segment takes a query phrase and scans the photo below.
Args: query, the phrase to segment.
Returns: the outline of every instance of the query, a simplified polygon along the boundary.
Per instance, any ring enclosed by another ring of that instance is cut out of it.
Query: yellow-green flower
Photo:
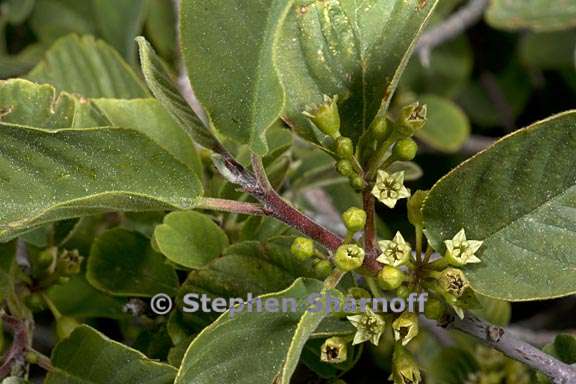
[[[407,345],[412,339],[418,335],[419,330],[418,317],[415,313],[411,312],[404,312],[392,323],[392,327],[394,332],[394,337],[396,341],[401,342],[402,345]]]
[[[411,253],[411,248],[410,244],[406,242],[400,232],[397,232],[393,239],[394,240],[385,240],[379,241],[379,246],[381,250],[381,255],[377,259],[378,262],[396,267],[404,264],[409,261]]]
[[[366,311],[359,315],[348,316],[347,318],[357,330],[352,343],[354,345],[362,343],[369,340],[372,344],[377,345],[385,328],[385,321],[380,315],[376,314],[368,307],[366,307]]]
[[[411,353],[401,345],[397,344],[394,351],[393,358],[393,368],[389,380],[393,380],[394,384],[418,384],[422,382],[421,374],[417,363]]]
[[[449,264],[456,266],[461,266],[472,263],[480,263],[481,261],[475,254],[483,244],[483,241],[473,240],[467,240],[465,230],[461,229],[454,237],[452,240],[447,240],[444,242],[447,250],[445,256]]]
[[[346,340],[340,337],[331,337],[325,341],[321,347],[321,361],[332,364],[338,364],[347,361],[347,344]]]
[[[376,182],[372,190],[372,194],[381,202],[390,208],[394,208],[398,200],[401,199],[410,197],[410,192],[404,185],[404,171],[396,172],[392,174],[389,174],[385,171],[379,169]]]

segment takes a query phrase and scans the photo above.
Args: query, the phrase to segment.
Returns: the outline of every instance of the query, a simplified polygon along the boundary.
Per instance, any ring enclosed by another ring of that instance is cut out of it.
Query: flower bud
[[[396,292],[396,296],[400,298],[406,299],[412,293],[412,289],[405,285],[401,285],[401,286],[397,288]]]
[[[408,213],[408,218],[411,224],[415,226],[423,226],[423,215],[421,210],[423,205],[423,203],[426,198],[429,192],[427,191],[418,190],[412,195],[408,201],[407,205]]]
[[[353,244],[346,244],[342,245],[338,248],[334,257],[334,262],[337,268],[343,271],[351,271],[358,268],[363,264],[365,253],[363,249],[357,245]]]
[[[328,277],[332,271],[332,267],[331,263],[327,260],[316,260],[314,264],[314,270],[318,278],[322,280]]]
[[[410,260],[411,252],[411,246],[404,239],[400,232],[397,232],[392,240],[383,240],[378,243],[382,253],[378,256],[377,260],[381,263],[395,267],[405,264]]]
[[[444,317],[445,312],[445,308],[444,303],[440,300],[434,298],[430,298],[425,302],[424,312],[425,316],[429,319],[439,321]]]
[[[56,333],[60,341],[68,337],[77,327],[81,325],[78,321],[71,317],[65,316],[60,316],[56,322]]]
[[[321,347],[321,361],[332,364],[336,364],[346,362],[347,358],[348,349],[346,340],[340,337],[331,337],[325,341]]]
[[[409,161],[414,159],[418,150],[418,146],[415,141],[410,138],[406,138],[398,141],[394,147],[392,154],[395,159],[403,161]]]
[[[57,254],[58,248],[56,247],[49,247],[38,254],[37,262],[40,269],[46,269],[51,267],[56,260],[57,258]]]
[[[340,117],[337,102],[337,96],[331,98],[325,95],[324,98],[324,103],[318,105],[314,105],[308,108],[303,114],[309,118],[316,126],[321,131],[327,135],[336,138],[340,135]]]
[[[373,345],[378,345],[381,336],[385,329],[385,321],[381,316],[373,312],[370,307],[366,307],[366,311],[359,315],[350,316],[346,317],[357,330],[353,340],[352,345],[359,344],[369,340]]]
[[[354,207],[351,207],[342,214],[342,219],[346,227],[349,232],[353,233],[357,232],[361,230],[365,227],[367,217],[366,212],[362,209]]]
[[[393,366],[391,378],[395,384],[418,384],[422,382],[421,374],[417,363],[410,352],[404,347],[398,344],[396,344],[393,356]]]
[[[32,364],[37,364],[39,359],[39,358],[38,354],[32,351],[29,351],[25,353],[24,357],[27,363]]]
[[[350,287],[347,292],[347,296],[349,296],[355,299],[361,299],[363,298],[368,299],[372,298],[372,295],[366,290],[362,288],[358,287]]]
[[[422,105],[416,102],[403,107],[400,113],[399,120],[396,128],[399,134],[404,137],[409,137],[413,135],[416,131],[420,129],[425,125],[426,121],[427,113],[427,109],[426,105]]]
[[[401,342],[404,346],[408,344],[412,339],[418,335],[419,329],[418,317],[414,312],[405,311],[392,323],[392,327],[394,332],[394,337],[396,341]]]
[[[343,176],[348,177],[356,175],[352,163],[348,160],[341,160],[337,162],[336,166],[337,172]]]
[[[297,258],[302,261],[308,260],[310,258],[314,255],[314,243],[311,239],[303,237],[297,237],[293,242],[290,248],[291,253]]]
[[[380,287],[385,290],[392,290],[396,289],[400,287],[404,281],[405,277],[404,273],[400,269],[387,265],[386,264],[378,274],[377,280]]]
[[[350,183],[352,187],[353,188],[358,191],[360,191],[364,189],[365,185],[364,180],[361,176],[357,175],[355,175],[350,178]]]
[[[354,155],[354,146],[352,141],[350,138],[341,136],[336,141],[336,153],[340,159],[351,159]]]
[[[41,294],[37,292],[34,292],[25,298],[25,303],[28,308],[33,312],[38,312],[43,310],[46,306]]]
[[[373,138],[378,141],[382,141],[388,138],[392,132],[392,130],[385,117],[376,117],[370,125],[369,130]]]

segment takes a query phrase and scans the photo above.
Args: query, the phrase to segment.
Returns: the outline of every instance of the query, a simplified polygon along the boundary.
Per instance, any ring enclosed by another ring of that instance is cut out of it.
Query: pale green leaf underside
[[[195,173],[149,139],[138,132],[119,128],[98,128],[74,130],[49,131],[0,123],[0,239],[7,240],[28,228],[48,222],[114,210],[126,211],[176,209],[189,209],[193,207],[203,190]]]
[[[88,260],[86,277],[91,284],[98,289],[111,295],[133,297],[133,296],[150,297],[161,292],[173,296],[176,292],[178,284],[178,279],[174,268],[168,264],[163,256],[152,249],[149,239],[143,235],[123,229],[117,228],[105,232],[94,241]]]
[[[470,125],[467,117],[459,107],[449,99],[430,94],[419,96],[419,101],[427,105],[428,110],[426,126],[417,132],[417,137],[435,149],[446,152],[456,152],[463,146],[468,139],[470,134]]]
[[[512,301],[545,299],[573,294],[576,290],[576,203],[576,111],[570,111],[549,118],[506,137],[484,152],[467,161],[438,182],[432,189],[423,209],[427,236],[436,249],[442,249],[442,241],[453,237],[461,228],[465,229],[468,238],[482,240],[484,244],[479,254],[483,262],[465,269],[474,289],[487,296]]]
[[[54,86],[58,92],[64,91],[92,98],[116,98],[127,99],[148,97],[149,94],[144,84],[118,53],[104,42],[99,40],[95,40],[92,36],[79,37],[74,34],[57,40],[52,47],[47,51],[45,57],[27,76],[29,80],[39,83],[48,83]]]
[[[152,361],[141,353],[124,345],[110,339],[88,326],[83,325],[75,330],[70,337],[64,340],[56,346],[52,354],[52,363],[55,369],[49,373],[45,381],[46,384],[124,384],[128,383],[149,384],[172,384],[177,370],[169,365]]]
[[[410,55],[412,47],[437,1],[403,0],[370,1],[356,0],[330,0],[326,1],[296,0],[283,27],[276,60],[287,95],[287,105],[284,112],[286,121],[300,134],[310,140],[316,141],[312,127],[302,114],[308,104],[321,102],[323,95],[340,95],[344,134],[356,138],[366,129],[379,110],[384,113]]]
[[[157,247],[168,259],[177,264],[190,268],[201,268],[217,257],[221,255],[224,249],[228,244],[228,239],[224,231],[209,217],[200,213],[191,211],[184,212],[175,212],[171,213],[164,218],[163,224],[157,226],[154,232],[154,237]]]
[[[492,0],[489,7],[486,12],[486,19],[488,23],[494,27],[508,30],[529,29],[537,31],[549,31],[567,29],[576,26],[576,2],[564,0]]]
[[[271,384],[279,373],[283,365],[292,338],[296,329],[299,319],[307,307],[307,298],[313,293],[319,292],[323,285],[319,280],[299,279],[285,291],[264,296],[278,299],[287,298],[295,298],[299,303],[297,312],[276,313],[264,311],[260,313],[244,311],[236,314],[232,320],[228,313],[224,314],[195,338],[187,351],[175,382],[177,384],[203,384],[224,383],[247,384]],[[218,366],[218,371],[216,377],[214,370]]]
[[[242,0],[232,0],[213,2],[208,5],[204,0],[190,0],[182,3],[181,10],[181,29],[182,51],[188,70],[191,83],[199,100],[207,112],[212,123],[219,132],[241,143],[249,144],[252,150],[263,155],[267,150],[264,133],[280,116],[284,103],[284,93],[273,60],[278,31],[293,0],[264,0],[249,2]]]

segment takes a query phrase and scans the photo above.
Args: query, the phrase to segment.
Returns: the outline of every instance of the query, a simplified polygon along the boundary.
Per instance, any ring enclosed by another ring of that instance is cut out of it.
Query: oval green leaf
[[[576,127],[576,111],[570,111],[549,118],[505,137],[490,148],[462,164],[442,179],[433,187],[423,208],[427,238],[436,250],[443,250],[443,241],[453,237],[463,227],[468,238],[485,241],[479,255],[483,262],[465,269],[473,288],[480,293],[490,297],[511,301],[547,299],[576,293],[576,253],[573,248],[576,241]]]
[[[548,31],[568,29],[572,27],[576,26],[576,2],[561,0],[492,0],[489,7],[486,12],[486,19],[489,24],[496,28],[511,30],[528,29],[539,31]]]

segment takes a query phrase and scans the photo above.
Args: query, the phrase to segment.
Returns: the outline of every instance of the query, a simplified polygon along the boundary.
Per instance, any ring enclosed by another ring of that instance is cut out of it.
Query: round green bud
[[[45,302],[40,293],[35,292],[28,295],[25,299],[25,303],[26,305],[31,311],[36,312],[42,311],[45,307]]]
[[[429,191],[418,190],[410,197],[407,204],[408,214],[408,218],[411,224],[415,226],[423,226],[423,215],[421,210],[423,203],[427,196]]]
[[[371,124],[369,128],[370,133],[371,133],[373,138],[378,141],[382,141],[388,138],[392,132],[392,130],[385,117],[376,117]]]
[[[354,146],[352,141],[350,138],[341,136],[336,141],[336,153],[340,159],[351,159],[354,155]]]
[[[438,321],[443,318],[445,311],[445,307],[442,301],[435,298],[430,298],[425,302],[424,312],[425,316],[430,319]]]
[[[398,160],[405,161],[409,161],[414,159],[418,150],[418,146],[415,141],[410,138],[406,138],[398,141],[393,149],[393,156]]]
[[[406,299],[412,293],[412,289],[405,285],[401,285],[401,286],[397,288],[396,292],[396,296],[400,298]]]
[[[327,96],[324,96],[324,103],[309,107],[304,113],[316,126],[321,131],[327,135],[336,138],[340,135],[340,117],[337,102],[337,96],[331,98]]]
[[[71,317],[65,316],[60,316],[56,322],[56,333],[60,341],[68,337],[77,327],[81,325],[77,320]]]
[[[399,269],[389,265],[385,265],[379,273],[378,272],[377,280],[380,287],[385,290],[393,290],[399,288],[405,280],[405,276],[403,272]]]
[[[314,265],[314,270],[318,278],[322,279],[322,280],[326,278],[331,274],[332,270],[332,264],[327,260],[317,260]]]
[[[334,257],[334,262],[337,268],[343,271],[351,271],[356,269],[362,266],[364,260],[365,254],[364,250],[357,245],[353,244],[346,244],[342,245],[338,248]]]
[[[30,364],[37,364],[39,358],[37,353],[31,351],[27,351],[29,352],[26,352],[24,357],[25,357],[26,362]]]
[[[336,165],[336,168],[339,174],[343,176],[348,177],[355,175],[356,175],[352,163],[348,160],[343,160],[345,159],[338,161]]]
[[[290,249],[291,253],[299,259],[299,260],[304,261],[310,258],[314,255],[314,243],[311,239],[303,237],[297,237],[293,242]]]
[[[372,295],[365,289],[358,287],[350,287],[347,292],[347,296],[350,296],[355,299],[361,299],[363,298],[368,299],[372,298]]]
[[[53,264],[57,257],[58,249],[57,247],[49,247],[39,253],[37,258],[38,266],[42,269],[48,268]]]
[[[348,231],[353,233],[357,232],[361,230],[365,227],[367,218],[366,212],[362,209],[354,207],[351,207],[342,214],[342,219]]]
[[[360,191],[364,189],[365,185],[364,180],[361,176],[357,175],[355,175],[351,177],[350,176],[349,180],[352,187],[353,188],[358,191]]]

